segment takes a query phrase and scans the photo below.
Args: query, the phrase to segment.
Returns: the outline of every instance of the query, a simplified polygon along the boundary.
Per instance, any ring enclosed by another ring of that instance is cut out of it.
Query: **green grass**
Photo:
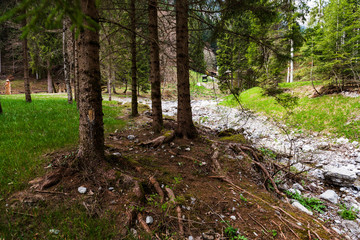
[[[286,124],[291,127],[307,131],[319,132],[339,137],[343,136],[352,140],[360,141],[360,118],[356,117],[360,115],[360,103],[358,98],[350,98],[339,95],[329,95],[315,98],[301,97],[298,102],[299,104],[293,110],[291,114],[287,114],[287,111],[280,105],[276,102],[274,97],[264,96],[262,94],[262,88],[256,87],[243,92],[240,96],[240,100],[245,107],[275,118],[275,119],[285,121]],[[227,96],[222,104],[233,107],[238,105],[233,96]],[[297,86],[305,86],[311,84],[311,82],[302,82],[300,83],[286,84],[287,88],[292,85]]]
[[[0,117],[0,199],[4,198],[11,192],[23,188],[28,180],[43,172],[44,165],[47,160],[43,157],[44,153],[53,151],[58,149],[72,147],[76,145],[78,141],[78,113],[76,108],[76,104],[69,105],[66,100],[60,96],[55,97],[47,95],[33,95],[33,103],[25,103],[23,95],[12,95],[10,96],[1,96],[0,100],[3,108],[4,113]],[[110,132],[125,125],[123,122],[114,118],[120,114],[120,109],[115,102],[104,102],[104,121],[105,131]]]
[[[5,206],[5,199],[12,193],[26,187],[29,180],[44,174],[44,166],[48,164],[50,159],[44,157],[45,153],[65,148],[75,148],[78,142],[78,113],[75,104],[69,105],[63,95],[52,96],[48,95],[32,95],[33,102],[29,104],[24,101],[23,95],[13,95],[9,96],[1,96],[0,99],[4,112],[0,117],[0,238],[1,239],[113,239],[117,233],[115,220],[115,215],[108,212],[100,218],[91,216],[80,202],[58,202],[54,203],[42,201],[35,207],[18,207],[14,209]],[[105,132],[109,132],[125,127],[125,121],[115,119],[120,115],[123,108],[116,102],[105,102],[103,104]],[[50,229],[60,230],[58,234],[50,233]]]
[[[117,225],[115,215],[110,212],[108,212],[103,216],[101,218],[89,216],[84,206],[79,202],[71,202],[71,204],[55,204],[46,206],[44,202],[42,206],[14,210],[9,207],[0,218],[0,239],[95,239],[112,239],[116,237],[120,228],[116,228]],[[57,233],[53,233],[55,230]]]

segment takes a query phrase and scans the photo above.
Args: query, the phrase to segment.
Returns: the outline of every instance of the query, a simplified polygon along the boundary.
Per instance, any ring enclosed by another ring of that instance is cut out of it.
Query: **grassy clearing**
[[[46,161],[43,156],[44,153],[53,151],[57,149],[71,147],[77,144],[78,140],[78,113],[76,108],[76,104],[70,105],[67,102],[62,96],[38,95],[33,95],[33,102],[30,104],[25,102],[22,95],[1,96],[1,102],[4,112],[0,117],[0,200],[11,192],[23,188],[28,180],[43,172],[43,166]],[[124,126],[124,122],[116,119],[120,112],[120,108],[116,102],[104,102],[104,119],[105,131],[109,132]]]
[[[73,202],[56,203],[49,205],[45,202],[41,202],[39,206],[31,208],[6,208],[4,199],[13,192],[24,188],[29,180],[44,173],[44,166],[48,160],[43,157],[44,153],[64,148],[74,147],[78,141],[78,115],[76,104],[70,105],[62,95],[53,96],[47,95],[32,95],[34,101],[30,104],[25,102],[22,95],[0,96],[4,112],[0,117],[0,212],[4,213],[0,215],[0,239],[32,239],[36,236],[46,236],[46,239],[112,239],[117,233],[114,228],[114,218],[111,213],[99,218],[89,217],[87,210],[81,203]],[[120,115],[123,108],[116,102],[103,102],[104,110],[104,125],[106,133],[125,126],[125,121],[115,119]],[[60,230],[56,235],[51,230],[56,231]]]
[[[256,87],[246,91],[241,94],[240,99],[242,103],[245,107],[265,114],[274,118],[275,119],[284,121],[287,125],[295,128],[301,130],[318,132],[338,137],[343,136],[352,140],[360,141],[360,103],[358,98],[351,98],[340,95],[329,95],[316,98],[300,97],[298,106],[294,108],[291,114],[287,114],[286,110],[275,101],[274,97],[262,96],[262,88]],[[301,82],[303,83],[283,84],[280,86],[293,89],[293,85],[297,87],[311,85],[311,82]],[[228,96],[223,103],[224,105],[231,106],[238,106],[233,96]]]

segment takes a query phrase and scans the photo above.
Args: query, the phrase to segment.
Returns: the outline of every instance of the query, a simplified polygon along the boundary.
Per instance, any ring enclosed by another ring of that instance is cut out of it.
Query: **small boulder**
[[[296,184],[293,184],[292,188],[295,189],[299,190],[300,191],[304,191],[304,187],[298,183],[294,183]]]
[[[152,224],[154,221],[152,216],[146,216],[146,224]]]
[[[338,202],[339,197],[335,191],[331,190],[328,190],[326,191],[319,196],[319,198],[326,200],[334,204],[337,204]]]
[[[292,203],[292,207],[293,206],[301,211],[302,211],[310,215],[313,215],[313,212],[309,210],[297,201],[295,201]]]
[[[81,194],[85,194],[87,190],[87,189],[88,188],[82,186],[78,187],[78,192]]]
[[[351,187],[354,183],[357,178],[357,175],[353,172],[345,168],[338,168],[334,167],[329,169],[325,172],[324,173],[325,182],[331,185],[333,185],[343,187]]]
[[[135,136],[133,135],[128,135],[127,138],[129,140],[134,140],[135,138]]]

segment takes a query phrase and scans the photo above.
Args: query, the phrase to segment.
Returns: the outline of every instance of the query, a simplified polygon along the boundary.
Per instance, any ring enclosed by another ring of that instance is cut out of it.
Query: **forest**
[[[360,240],[360,2],[356,0],[227,0],[220,1],[160,0],[7,0],[0,2],[0,239],[182,239],[195,240],[306,239],[310,240],[335,239]]]

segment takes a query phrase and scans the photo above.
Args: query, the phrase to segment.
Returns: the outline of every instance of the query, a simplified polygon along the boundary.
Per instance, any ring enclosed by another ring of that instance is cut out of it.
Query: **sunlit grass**
[[[15,190],[21,189],[30,178],[40,174],[43,170],[43,165],[47,160],[42,156],[47,152],[63,148],[74,147],[78,142],[78,112],[76,108],[76,104],[69,105],[63,96],[39,95],[32,95],[33,103],[25,103],[23,95],[12,95],[10,96],[1,96],[0,99],[4,113],[0,115],[0,199]],[[120,106],[108,102],[104,102],[104,121],[105,131],[109,132],[124,126],[124,122],[116,119],[120,112]]]
[[[241,94],[240,99],[242,103],[245,107],[265,114],[272,117],[286,122],[288,126],[307,131],[319,132],[339,137],[343,136],[352,140],[360,141],[360,105],[359,98],[351,98],[340,95],[329,95],[315,98],[303,97],[299,98],[299,103],[289,115],[287,111],[275,101],[274,97],[263,96],[261,88],[256,87],[246,91]],[[223,103],[224,105],[233,106],[238,105],[233,96],[228,96]],[[284,84],[280,85],[287,88],[295,86],[305,86],[311,84],[311,82],[300,82],[302,83]]]

